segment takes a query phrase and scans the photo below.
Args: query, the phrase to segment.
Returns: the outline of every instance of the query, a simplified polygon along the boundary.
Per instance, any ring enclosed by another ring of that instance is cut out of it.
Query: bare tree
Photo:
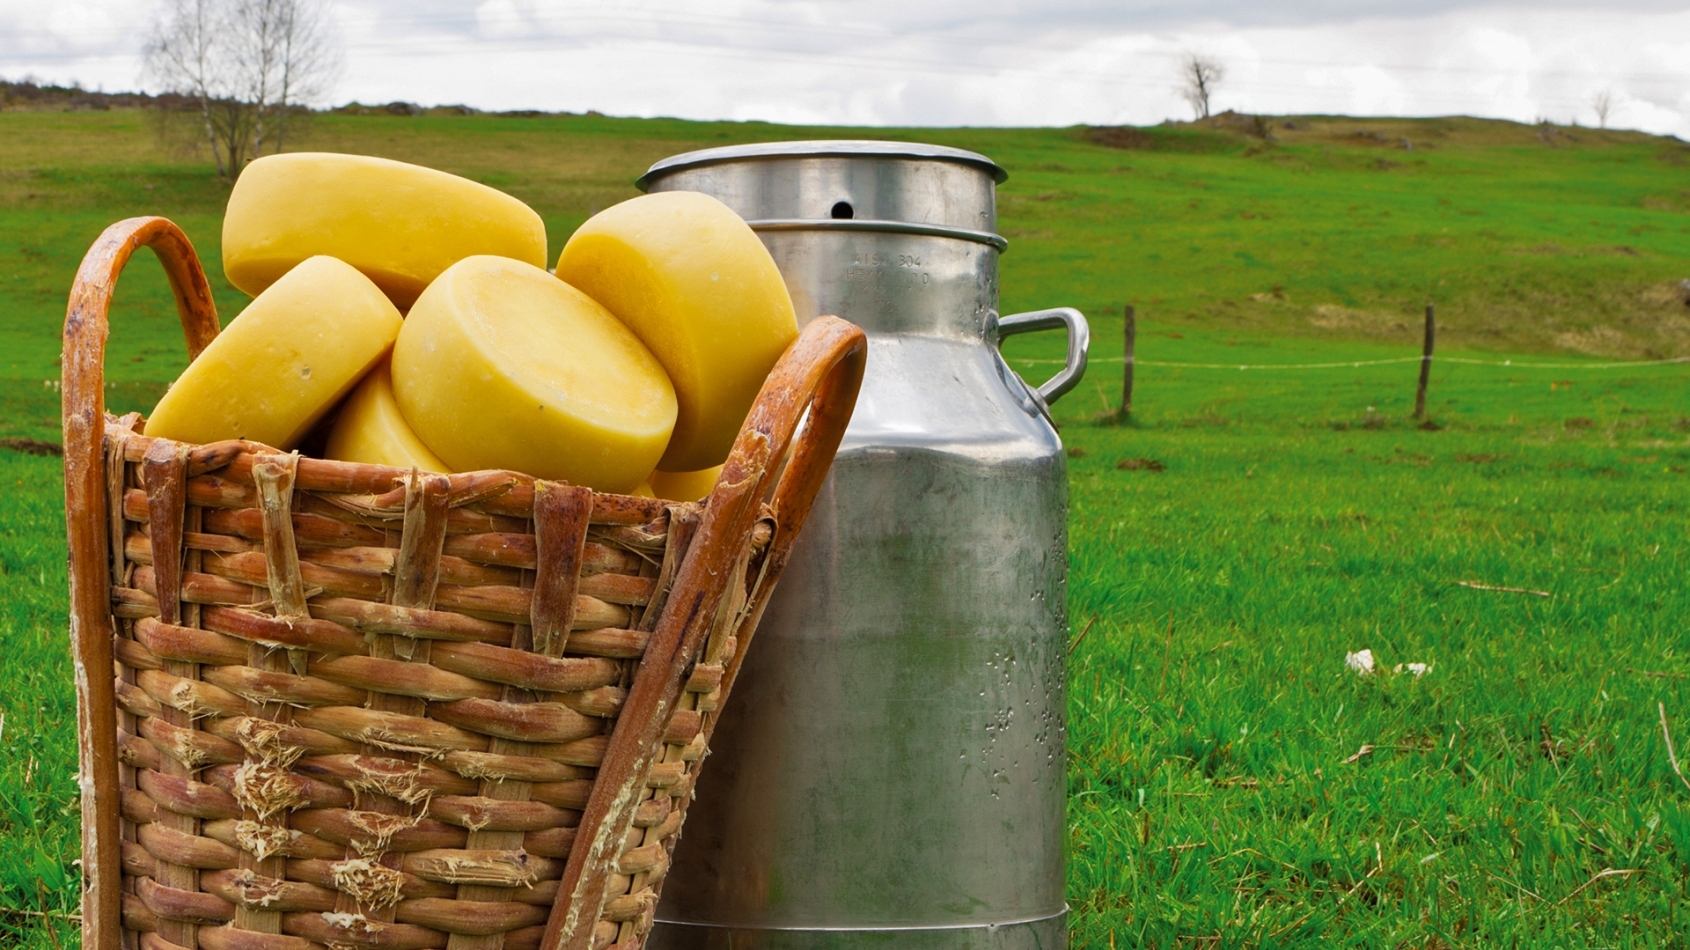
[[[228,72],[217,37],[224,32],[217,5],[209,0],[173,0],[163,18],[157,23],[145,47],[146,71],[171,91],[190,97],[198,103],[203,132],[212,151],[219,175],[227,174],[219,137],[212,118],[212,101],[225,95],[224,78]]]
[[[289,119],[304,104],[325,93],[339,62],[320,0],[172,0],[145,47],[147,73],[168,89],[197,101],[202,129],[220,175],[235,178],[252,158],[282,149]]]
[[[1599,128],[1605,129],[1614,104],[1611,90],[1600,90],[1592,96],[1590,104],[1598,120]]]
[[[1180,67],[1180,94],[1193,109],[1198,119],[1207,119],[1211,114],[1211,97],[1216,87],[1224,77],[1224,67],[1215,59],[1189,52]]]
[[[242,0],[236,4],[246,55],[244,74],[248,100],[256,105],[253,154],[263,154],[267,132],[274,130],[273,152],[282,150],[288,118],[299,104],[323,94],[339,63],[321,7],[309,0]]]

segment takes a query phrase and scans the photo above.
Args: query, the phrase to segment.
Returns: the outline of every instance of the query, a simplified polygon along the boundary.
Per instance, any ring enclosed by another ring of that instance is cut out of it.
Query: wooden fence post
[[[1123,390],[1121,404],[1118,413],[1118,421],[1123,422],[1127,421],[1132,411],[1132,398],[1134,381],[1136,333],[1136,318],[1135,307],[1131,304],[1126,304],[1124,311],[1124,349],[1123,372]]]
[[[1424,419],[1426,414],[1425,406],[1431,366],[1433,358],[1435,337],[1435,306],[1427,305],[1425,309],[1423,356],[1421,361],[1413,415],[1414,419]]]

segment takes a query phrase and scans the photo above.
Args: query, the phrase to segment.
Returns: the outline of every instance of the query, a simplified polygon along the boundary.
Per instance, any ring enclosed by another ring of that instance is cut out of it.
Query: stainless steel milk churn
[[[716,196],[746,218],[769,248],[789,287],[801,321],[833,313],[863,326],[871,341],[867,373],[850,428],[761,627],[723,719],[659,905],[651,946],[666,948],[1046,948],[1066,946],[1064,886],[1065,795],[1066,459],[1046,408],[1083,374],[1088,340],[1085,318],[1069,308],[999,318],[995,187],[1007,174],[985,156],[958,149],[890,142],[826,141],[727,147],[678,155],[655,164],[639,183],[649,191],[691,190]],[[1025,384],[996,349],[1005,334],[1066,327],[1068,365],[1040,390]]]

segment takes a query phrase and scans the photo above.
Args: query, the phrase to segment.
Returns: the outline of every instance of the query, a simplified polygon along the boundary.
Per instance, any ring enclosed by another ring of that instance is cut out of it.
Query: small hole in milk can
[[[830,216],[834,219],[852,219],[854,216],[854,210],[852,205],[848,201],[837,201],[832,207]]]

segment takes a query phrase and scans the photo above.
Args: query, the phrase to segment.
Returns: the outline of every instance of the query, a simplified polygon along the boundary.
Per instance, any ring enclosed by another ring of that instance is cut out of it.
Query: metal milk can
[[[689,190],[714,195],[745,217],[767,245],[790,289],[801,323],[825,313],[862,325],[870,340],[867,376],[831,474],[763,621],[721,724],[658,908],[653,948],[1045,948],[1066,946],[1065,843],[1066,466],[1047,406],[1078,382],[1087,361],[1088,325],[1069,308],[999,317],[998,259],[1008,242],[995,233],[995,186],[1007,173],[983,155],[952,148],[874,141],[820,141],[716,148],[660,160],[638,183],[648,191]],[[1061,373],[1037,390],[1022,382],[997,352],[1002,336],[1046,328],[1067,328],[1067,364]]]

